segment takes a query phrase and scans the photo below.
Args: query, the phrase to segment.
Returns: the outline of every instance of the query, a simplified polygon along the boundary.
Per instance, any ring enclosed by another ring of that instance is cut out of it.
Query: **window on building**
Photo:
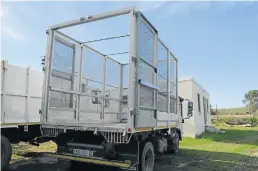
[[[200,95],[201,94],[197,93],[198,103],[198,111],[201,112],[201,108]]]

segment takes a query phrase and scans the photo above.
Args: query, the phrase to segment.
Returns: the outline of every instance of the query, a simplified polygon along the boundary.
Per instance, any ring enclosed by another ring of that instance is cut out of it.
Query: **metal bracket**
[[[130,111],[130,115],[132,116],[137,114],[136,113],[135,111]]]
[[[136,63],[137,62],[137,58],[133,56],[132,57],[132,61]]]

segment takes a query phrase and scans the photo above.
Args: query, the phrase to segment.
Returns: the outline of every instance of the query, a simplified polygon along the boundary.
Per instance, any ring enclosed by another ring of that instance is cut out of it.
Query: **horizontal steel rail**
[[[95,15],[85,16],[87,17],[81,17],[81,18],[69,21],[59,24],[54,25],[49,28],[53,30],[61,29],[73,26],[82,24],[104,19],[109,18],[126,14],[127,14],[131,13],[129,12],[135,9],[133,8],[127,8],[123,9],[112,11],[107,12]]]

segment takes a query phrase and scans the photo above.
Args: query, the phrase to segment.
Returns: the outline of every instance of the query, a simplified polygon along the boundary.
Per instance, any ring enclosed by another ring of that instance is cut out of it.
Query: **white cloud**
[[[13,26],[2,25],[2,28],[3,34],[7,35],[9,37],[19,40],[23,40],[27,37],[25,35],[19,32],[12,27]]]
[[[11,13],[10,12],[9,8],[5,5],[1,4],[0,10],[1,18],[1,32],[2,36],[7,36],[7,37],[22,41],[26,39],[26,35],[25,34],[20,32],[12,23],[18,23],[16,17]]]

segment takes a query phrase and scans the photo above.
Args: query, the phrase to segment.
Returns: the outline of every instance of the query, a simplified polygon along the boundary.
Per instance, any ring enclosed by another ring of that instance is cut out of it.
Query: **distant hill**
[[[222,109],[218,109],[218,114],[221,115],[241,115],[248,114],[248,109],[244,107],[239,107],[241,108],[234,108]]]

